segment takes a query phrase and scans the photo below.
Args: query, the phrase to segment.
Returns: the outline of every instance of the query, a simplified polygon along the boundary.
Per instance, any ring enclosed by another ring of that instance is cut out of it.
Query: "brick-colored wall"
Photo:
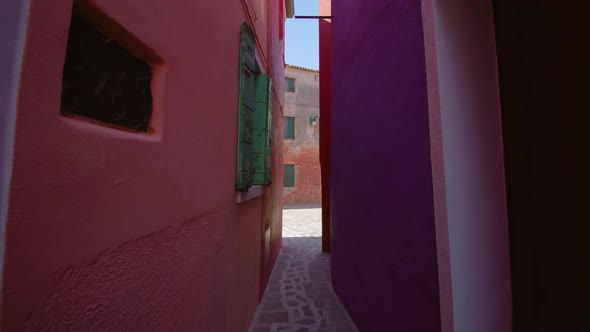
[[[299,147],[286,143],[284,144],[284,164],[295,164],[295,187],[291,188],[283,188],[284,205],[288,207],[308,205],[321,205],[321,179],[319,159],[319,144],[309,144]]]
[[[295,117],[295,139],[283,139],[284,158],[283,164],[295,164],[295,187],[289,188],[283,188],[283,198],[285,207],[308,206],[319,206],[321,202],[321,177],[319,157],[319,118],[315,125],[310,124],[310,117],[319,115],[319,72],[293,67],[287,67],[285,76],[295,78],[295,92],[285,92],[285,116]]]

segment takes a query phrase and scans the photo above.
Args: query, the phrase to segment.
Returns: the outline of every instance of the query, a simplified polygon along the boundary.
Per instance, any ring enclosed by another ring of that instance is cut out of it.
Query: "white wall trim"
[[[246,192],[237,192],[236,195],[236,203],[242,203],[255,198],[263,195],[263,187],[261,186],[253,186]]]

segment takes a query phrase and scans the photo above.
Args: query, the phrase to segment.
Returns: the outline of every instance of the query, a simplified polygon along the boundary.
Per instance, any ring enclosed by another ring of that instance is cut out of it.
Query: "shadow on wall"
[[[286,205],[282,208],[285,210],[296,209],[309,209],[320,208],[322,207],[321,204],[312,204],[310,205]]]

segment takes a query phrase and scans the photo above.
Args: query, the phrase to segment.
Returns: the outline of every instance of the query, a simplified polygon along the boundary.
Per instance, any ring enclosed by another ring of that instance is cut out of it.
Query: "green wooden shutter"
[[[254,112],[255,108],[254,94],[255,90],[255,72],[256,68],[255,51],[255,37],[253,32],[245,21],[241,27],[240,60],[239,89],[239,112],[237,166],[236,190],[245,192],[252,184],[252,176],[254,167],[252,153]]]
[[[287,139],[294,139],[295,137],[295,118],[293,117],[285,117],[285,125],[284,138]]]
[[[288,92],[295,92],[295,80],[294,78],[286,77],[285,80],[286,84],[285,84],[287,93]]]
[[[295,187],[295,165],[293,164],[285,164],[284,167],[284,187]]]
[[[255,103],[253,141],[253,160],[254,170],[252,183],[255,185],[269,185],[271,182],[270,170],[271,140],[272,116],[272,94],[271,81],[268,75],[261,73],[256,76],[255,84],[256,94]]]

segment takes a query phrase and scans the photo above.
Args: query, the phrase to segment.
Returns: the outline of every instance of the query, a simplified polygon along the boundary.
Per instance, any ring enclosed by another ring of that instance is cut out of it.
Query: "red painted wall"
[[[3,270],[4,260],[5,234],[13,161],[13,153],[15,137],[16,118],[18,98],[18,89],[20,82],[22,60],[24,53],[24,48],[26,36],[28,8],[29,0],[10,0],[0,2],[0,51],[0,271]],[[0,296],[2,293],[2,288],[0,284]],[[2,304],[0,299],[0,309]],[[2,278],[0,274],[0,283]]]
[[[270,276],[282,244],[282,212],[283,158],[282,146],[276,143],[273,147],[272,164],[272,182],[270,186],[264,188],[263,205],[262,216],[263,214],[261,240],[262,245],[260,269],[261,273],[259,295],[261,299]],[[268,67],[266,71],[271,75],[274,87],[273,100],[273,116],[272,120],[273,132],[273,142],[280,142],[284,136],[284,73],[285,69],[284,54],[284,5],[281,0],[258,0],[257,14],[266,11],[268,25],[261,27],[259,31],[267,30],[267,41],[266,50]],[[264,247],[268,247],[269,253],[265,256]],[[273,22],[280,22],[280,25],[274,25]]]
[[[258,37],[258,53],[278,92],[283,90],[283,42],[278,39],[278,1],[247,1],[229,0],[188,2],[180,1],[93,1],[86,11],[115,38],[124,40],[133,35],[140,43],[129,44],[133,51],[159,64],[153,66],[154,134],[128,133],[60,116],[61,81],[72,2],[32,0],[20,91],[10,209],[7,224],[2,323],[4,331],[32,330],[241,331],[247,328],[280,247],[282,170],[281,146],[274,146],[273,185],[265,189],[262,196],[237,205],[234,188],[237,129],[239,33],[241,22],[250,19]],[[275,94],[273,126],[276,142],[282,137],[282,94]],[[269,253],[264,255],[264,231],[270,234]]]
[[[323,19],[319,21],[319,31],[320,71],[322,74],[320,78],[320,158],[322,185],[322,252],[330,252],[331,248],[331,215],[330,192],[331,151],[330,152],[331,122],[331,19]],[[319,0],[319,14],[323,16],[331,16],[331,0]]]

